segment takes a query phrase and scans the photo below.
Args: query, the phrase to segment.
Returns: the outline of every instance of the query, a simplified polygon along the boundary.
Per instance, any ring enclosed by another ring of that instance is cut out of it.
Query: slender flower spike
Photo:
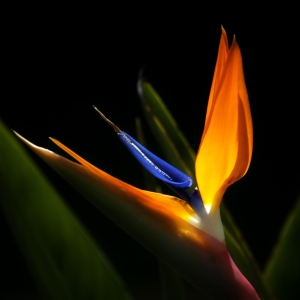
[[[250,163],[252,152],[252,121],[243,73],[240,49],[234,37],[230,50],[225,31],[222,27],[222,35],[208,105],[204,130],[197,156],[195,166],[197,186],[191,195],[186,191],[193,183],[191,178],[171,165],[150,152],[109,120],[96,108],[101,117],[113,128],[121,141],[142,166],[176,192],[179,198],[138,189],[123,182],[98,169],[56,140],[51,140],[78,161],[82,166],[71,162],[45,149],[35,146],[17,134],[25,143],[110,218],[165,262],[176,269],[179,273],[196,286],[211,299],[215,297],[225,299],[259,299],[254,289],[234,264],[224,244],[224,234],[219,212],[219,206],[226,188],[239,179],[246,173]],[[112,201],[98,201],[97,193]]]

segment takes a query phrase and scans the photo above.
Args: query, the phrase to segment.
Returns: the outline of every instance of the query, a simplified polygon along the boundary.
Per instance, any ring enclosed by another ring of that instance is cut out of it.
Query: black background
[[[207,102],[216,59],[222,24],[226,30],[230,41],[235,33],[243,56],[244,70],[254,125],[254,151],[250,169],[245,177],[228,189],[224,199],[258,260],[261,267],[265,265],[280,228],[287,214],[292,208],[298,194],[300,181],[298,83],[299,79],[297,33],[298,28],[292,16],[292,9],[251,13],[243,8],[236,7],[228,14],[217,15],[215,9],[198,9],[194,7],[155,7],[150,5],[141,7],[101,7],[84,12],[80,7],[63,9],[28,7],[10,11],[3,33],[2,54],[3,93],[0,105],[0,116],[6,124],[37,145],[62,153],[47,137],[55,137],[92,163],[111,174],[133,185],[143,188],[142,170],[125,150],[113,133],[92,108],[93,103],[123,130],[135,136],[135,117],[142,115],[136,91],[137,76],[141,67],[146,65],[147,76],[161,95],[194,149],[197,150],[203,129]],[[158,273],[156,259],[93,207],[41,161],[33,156],[36,161],[51,180],[70,206],[94,236],[138,298],[155,297],[159,291]],[[1,213],[2,261],[5,278],[2,290],[10,290],[16,280],[22,293],[36,289],[6,222]],[[143,119],[143,124],[150,150],[161,155],[153,137]]]

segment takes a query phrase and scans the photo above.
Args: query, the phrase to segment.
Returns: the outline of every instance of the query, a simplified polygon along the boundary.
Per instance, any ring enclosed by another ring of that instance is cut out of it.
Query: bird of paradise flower
[[[146,169],[155,176],[163,181],[178,194],[181,198],[141,190],[113,177],[89,163],[55,139],[51,140],[82,164],[76,164],[47,150],[34,145],[17,134],[28,146],[64,177],[88,199],[132,236],[169,265],[174,267],[184,277],[196,286],[202,286],[202,291],[205,295],[218,296],[223,293],[225,299],[260,299],[251,285],[234,264],[225,246],[223,229],[219,211],[219,206],[227,187],[242,177],[248,170],[251,158],[253,141],[252,122],[247,92],[244,79],[240,49],[234,37],[230,49],[225,31],[222,27],[222,32],[219,49],[208,105],[204,130],[195,163],[195,170],[198,187],[190,194],[185,191],[192,185],[192,179],[182,172],[154,155],[110,121],[99,111],[102,117],[113,127],[123,143]],[[98,201],[97,193],[113,201]],[[178,262],[178,257],[186,257]],[[186,267],[191,264],[193,268]]]

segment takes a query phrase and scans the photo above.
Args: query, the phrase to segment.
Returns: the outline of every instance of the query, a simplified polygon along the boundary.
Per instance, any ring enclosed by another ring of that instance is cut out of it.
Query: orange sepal
[[[241,54],[235,37],[229,50],[225,31],[222,28],[222,33],[219,50],[208,106],[204,132],[203,133],[195,164],[197,183],[204,203],[207,210],[214,212],[218,207],[225,191],[227,187],[239,179],[247,172],[252,155],[253,137],[252,121],[247,92],[244,79]]]
[[[54,138],[50,138],[53,142],[67,153],[76,160],[88,169],[93,172],[104,180],[109,184],[113,185],[121,190],[126,191],[136,197],[150,206],[155,210],[165,210],[192,224],[197,223],[197,216],[193,210],[187,202],[176,197],[147,191],[139,189],[116,178],[99,169],[81,157],[70,149]],[[145,195],[146,197],[147,200],[145,200]]]

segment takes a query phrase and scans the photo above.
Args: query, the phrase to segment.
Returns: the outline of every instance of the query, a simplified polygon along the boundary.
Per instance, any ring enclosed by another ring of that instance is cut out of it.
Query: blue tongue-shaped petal
[[[182,172],[165,161],[161,159],[152,153],[140,144],[128,134],[122,131],[118,132],[117,133],[120,139],[125,146],[143,167],[152,174],[152,175],[166,183],[172,187],[176,188],[185,189],[191,187],[192,183],[192,179],[188,176]]]
[[[113,128],[118,135],[120,139],[125,146],[143,167],[147,169],[152,175],[161,180],[175,190],[180,193],[182,192],[176,189],[188,189],[192,184],[192,179],[188,176],[179,170],[163,160],[158,157],[152,153],[140,144],[128,134],[122,131],[113,123],[109,120],[94,106],[95,109],[108,124],[113,127]],[[189,198],[188,194],[183,191],[183,198]]]

